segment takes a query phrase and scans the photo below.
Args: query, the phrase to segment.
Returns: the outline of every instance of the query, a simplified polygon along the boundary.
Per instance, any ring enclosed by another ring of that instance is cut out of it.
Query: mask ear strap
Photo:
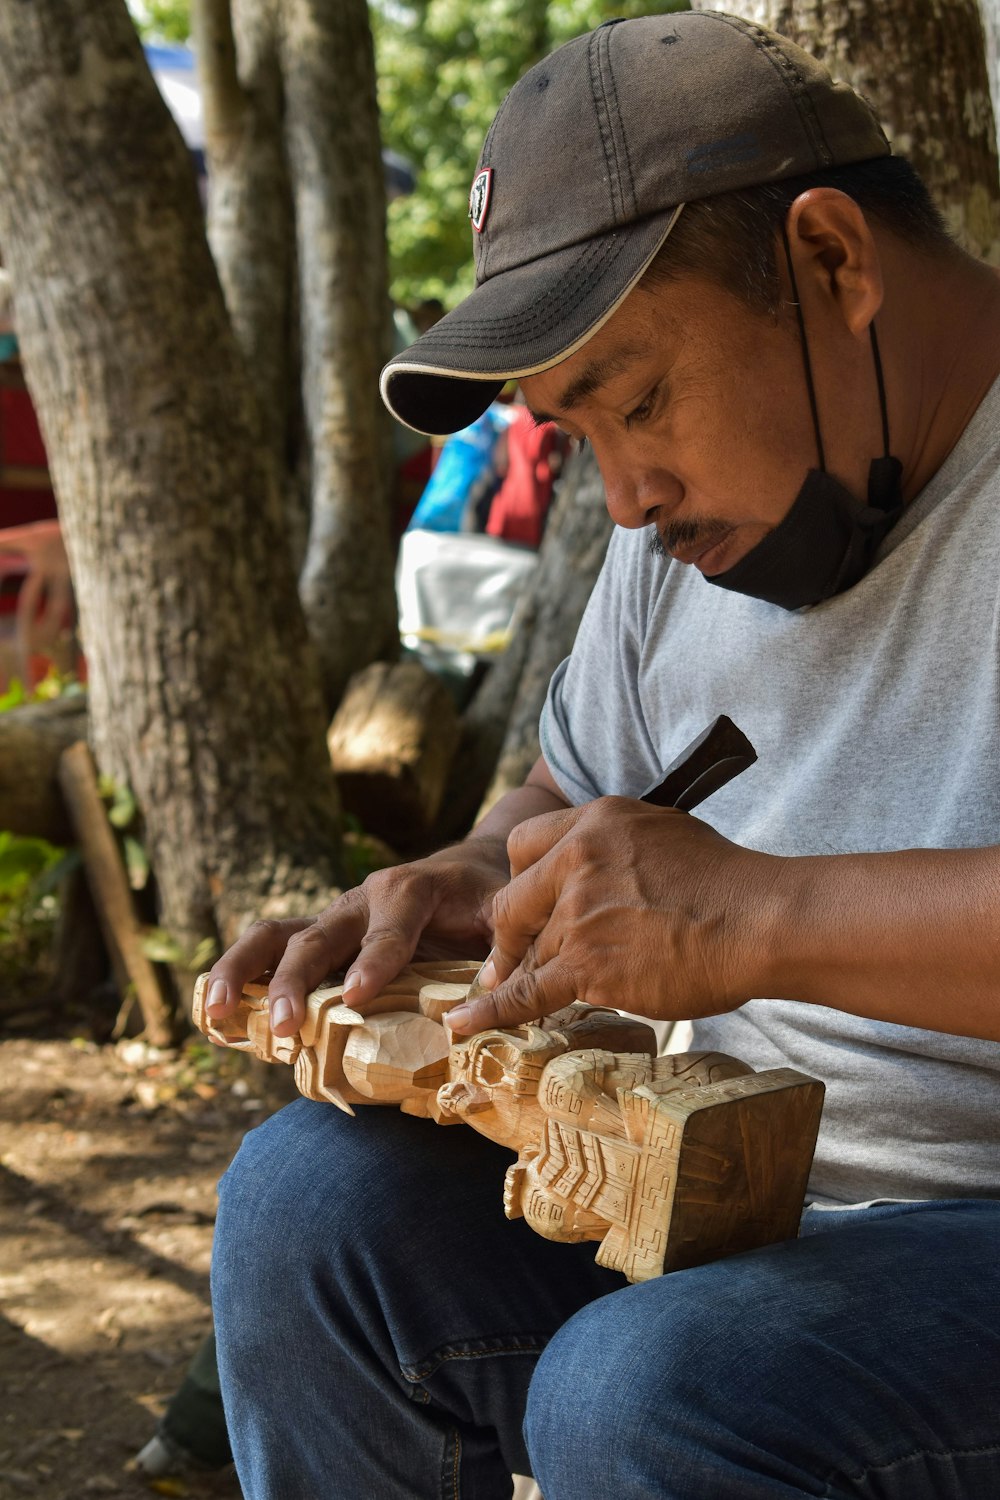
[[[890,454],[890,437],[886,396],[883,371],[874,320],[870,326],[870,334],[876,377],[883,437],[884,457],[888,458]]]
[[[806,384],[814,426],[820,471],[826,472],[825,456],[810,358],[803,314],[799,297],[786,228],[782,223],[781,232],[799,329]]]

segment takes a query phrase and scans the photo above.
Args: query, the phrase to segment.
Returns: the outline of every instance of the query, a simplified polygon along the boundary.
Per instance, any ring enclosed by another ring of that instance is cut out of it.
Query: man
[[[542,758],[529,778],[460,846],[372,880],[309,923],[257,924],[215,968],[213,998],[221,1015],[250,976],[269,969],[272,1025],[294,1032],[306,990],[339,965],[360,1011],[421,943],[440,952],[493,948],[492,992],[453,1019],[460,1032],[552,1011],[572,997],[695,1022],[695,1041],[767,1067],[788,1063],[827,1081],[827,1106],[799,1239],[629,1288],[594,1266],[588,1246],[551,1245],[501,1220],[495,1192],[505,1158],[477,1138],[372,1110],[353,1121],[304,1100],[249,1137],[223,1189],[215,1279],[223,1378],[240,1475],[248,1496],[507,1496],[509,1472],[531,1465],[547,1500],[760,1500],[781,1495],[980,1498],[1000,1493],[1000,1129],[1000,831],[997,572],[1000,565],[1000,282],[950,244],[918,181],[889,151],[866,105],[789,43],[732,17],[686,14],[611,24],[558,50],[516,85],[488,137],[471,199],[480,284],[467,301],[386,369],[382,389],[395,414],[420,429],[466,424],[508,375],[520,378],[530,409],[594,445],[617,530],[572,656],[556,673],[541,725]],[[757,746],[759,763],[688,816],[639,804],[639,793],[718,712],[729,712]]]

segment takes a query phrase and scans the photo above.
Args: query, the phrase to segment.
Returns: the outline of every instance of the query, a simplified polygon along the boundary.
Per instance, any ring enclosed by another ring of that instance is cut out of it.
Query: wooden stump
[[[66,748],[87,735],[87,716],[85,700],[80,697],[64,697],[46,702],[26,704],[0,714],[0,827],[21,836],[45,838],[56,845],[72,842],[73,831],[58,780],[59,757]]]
[[[458,715],[446,686],[418,662],[375,663],[353,677],[328,732],[329,751],[345,809],[359,819],[364,829],[388,840],[392,845],[412,843],[425,835],[437,816],[459,734]]]

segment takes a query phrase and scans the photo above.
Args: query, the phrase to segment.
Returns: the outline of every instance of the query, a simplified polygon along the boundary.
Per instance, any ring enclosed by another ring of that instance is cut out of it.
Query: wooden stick
[[[143,930],[135,911],[125,867],[100,794],[93,758],[88,745],[81,740],[64,751],[59,763],[59,780],[81,850],[87,877],[115,975],[123,995],[133,986],[144,1018],[146,1039],[158,1046],[170,1045],[173,1039],[172,1011],[165,998],[155,969],[143,950]]]

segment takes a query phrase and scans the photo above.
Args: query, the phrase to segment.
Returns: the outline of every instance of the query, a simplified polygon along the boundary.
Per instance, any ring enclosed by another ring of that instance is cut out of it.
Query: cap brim
[[[616,232],[569,247],[489,278],[417,341],[391,360],[381,374],[382,400],[396,418],[410,428],[430,435],[461,431],[485,411],[506,382],[546,370],[574,353],[607,321],[635,285],[671,231],[683,205],[678,206]]]

